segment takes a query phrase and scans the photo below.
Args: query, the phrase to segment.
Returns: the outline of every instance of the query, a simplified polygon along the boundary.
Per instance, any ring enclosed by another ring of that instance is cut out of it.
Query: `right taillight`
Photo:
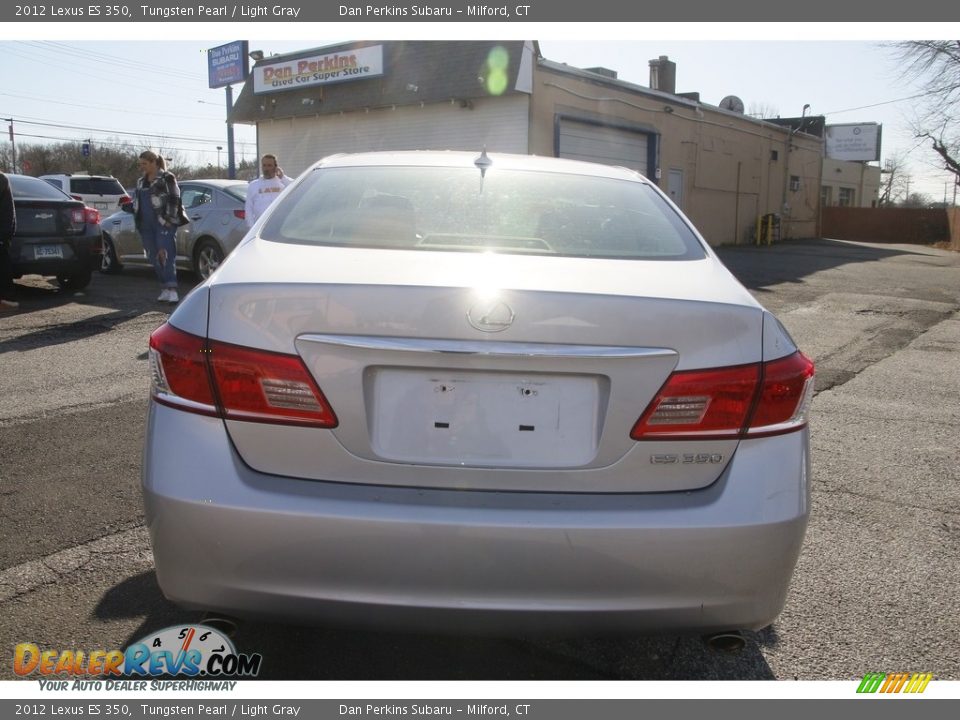
[[[229,419],[282,424],[314,426],[328,428],[337,427],[337,417],[310,375],[299,356],[268,352],[215,342],[211,342],[208,356],[224,416]]]
[[[664,439],[668,440],[717,439],[766,436],[789,432],[803,427],[807,421],[807,413],[813,391],[814,365],[806,356],[797,351],[792,355],[767,363],[692,371],[679,371],[671,375],[633,427],[631,437],[636,440]]]
[[[299,356],[276,353],[206,340],[165,324],[152,334],[150,340],[150,358],[153,381],[152,396],[157,402],[183,410],[235,420],[332,428],[337,426],[337,418],[322,392],[316,385]]]

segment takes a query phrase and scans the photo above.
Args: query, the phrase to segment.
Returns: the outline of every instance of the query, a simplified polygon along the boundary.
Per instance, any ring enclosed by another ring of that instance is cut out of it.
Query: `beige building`
[[[863,162],[843,161],[824,157],[820,201],[822,207],[876,207],[879,199],[881,180],[881,168]]]
[[[818,235],[823,140],[819,137],[745,116],[739,99],[730,96],[717,106],[701,102],[696,95],[675,93],[676,66],[665,57],[650,61],[651,88],[620,81],[612,69],[577,69],[541,57],[536,41],[462,42],[398,41],[349,43],[258,60],[235,105],[231,121],[256,124],[259,152],[275,153],[288,173],[297,174],[323,156],[340,152],[417,149],[481,150],[573,158],[631,167],[656,182],[692,220],[711,244],[751,242],[758,216],[780,214],[782,237],[805,237]]]

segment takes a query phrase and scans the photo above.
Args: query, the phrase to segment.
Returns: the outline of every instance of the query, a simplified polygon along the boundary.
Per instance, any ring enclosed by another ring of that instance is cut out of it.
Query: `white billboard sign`
[[[361,79],[383,75],[383,47],[379,45],[255,66],[253,70],[254,80],[254,93],[267,93]]]
[[[876,123],[826,125],[825,133],[826,154],[828,158],[846,161],[875,161],[880,159],[880,148],[881,126]]]

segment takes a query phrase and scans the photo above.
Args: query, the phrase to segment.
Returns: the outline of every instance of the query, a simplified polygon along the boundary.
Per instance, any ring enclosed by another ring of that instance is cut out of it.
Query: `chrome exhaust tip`
[[[719,652],[734,654],[742,651],[746,644],[746,639],[740,631],[732,630],[703,636],[703,639],[706,645],[712,650]]]

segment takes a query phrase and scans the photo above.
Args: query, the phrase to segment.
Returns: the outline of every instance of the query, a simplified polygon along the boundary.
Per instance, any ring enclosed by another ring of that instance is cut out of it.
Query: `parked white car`
[[[104,216],[108,215],[119,210],[122,203],[131,200],[118,179],[108,175],[94,175],[73,173],[43,175],[39,177],[74,198],[82,201],[89,207],[95,208]]]

